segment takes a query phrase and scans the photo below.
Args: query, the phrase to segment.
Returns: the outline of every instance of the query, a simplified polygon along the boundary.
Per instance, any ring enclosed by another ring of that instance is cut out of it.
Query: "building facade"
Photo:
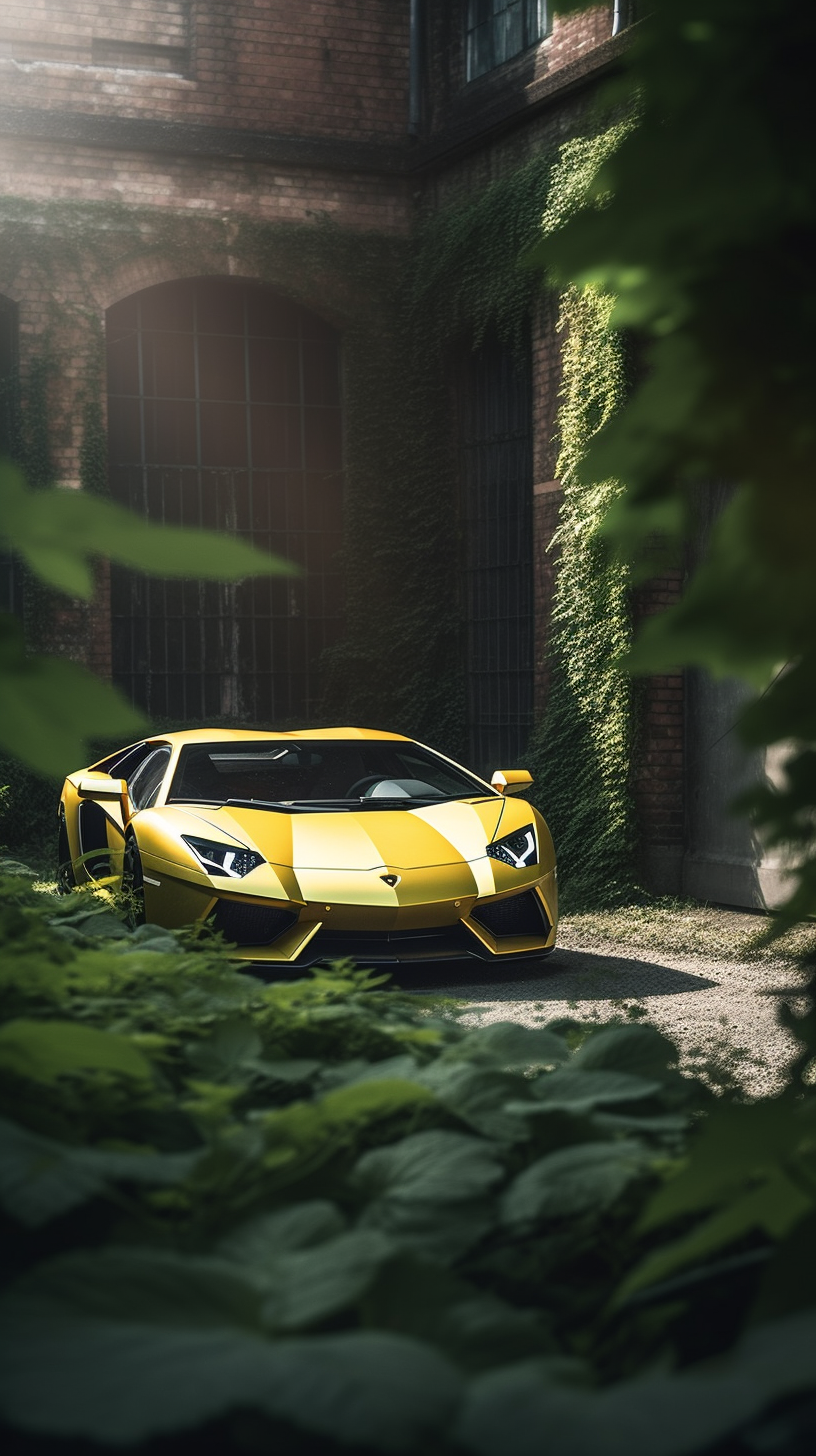
[[[302,564],[298,581],[259,580],[234,586],[152,581],[99,565],[95,603],[53,606],[48,641],[112,679],[161,723],[227,719],[295,726],[347,709],[467,755],[482,770],[520,758],[547,697],[547,649],[560,497],[556,435],[561,347],[551,298],[540,295],[513,347],[488,329],[476,346],[467,325],[431,358],[423,352],[434,323],[405,308],[405,286],[422,221],[467,202],[577,133],[627,43],[625,10],[618,3],[559,18],[540,0],[313,0],[296,12],[277,0],[6,0],[0,12],[0,372],[5,376],[5,446],[65,488],[92,488],[104,477],[112,496],[153,519],[230,529]],[[648,683],[634,780],[648,876],[659,890],[682,888],[686,814],[684,688],[679,676]],[[651,585],[637,609],[654,611],[678,594],[679,574]],[[19,608],[19,587],[8,564],[1,583],[7,605]]]

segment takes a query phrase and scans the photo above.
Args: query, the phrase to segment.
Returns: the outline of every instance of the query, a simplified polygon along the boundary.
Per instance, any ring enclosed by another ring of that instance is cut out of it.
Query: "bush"
[[[794,1347],[812,1313],[780,1319],[773,1330],[785,1358],[768,1359],[768,1325],[742,1333],[747,1307],[785,1313],[786,1235],[810,1200],[779,1172],[808,1157],[813,1101],[802,1100],[797,1137],[774,1150],[774,1104],[767,1104],[764,1141],[742,1148],[739,1105],[719,1104],[692,1143],[711,1164],[707,1184],[686,1161],[689,1132],[715,1101],[702,1086],[676,1072],[674,1047],[656,1030],[632,1025],[464,1026],[454,1007],[385,988],[385,980],[341,962],[302,981],[266,984],[234,970],[219,939],[201,930],[126,929],[104,897],[81,891],[60,899],[10,878],[0,884],[0,1199],[4,1213],[0,1404],[17,1452],[74,1450],[66,1441],[158,1451],[211,1450],[467,1452],[523,1456],[547,1433],[547,1451],[653,1455],[706,1448],[809,1380]],[[654,1445],[640,1419],[644,1399],[672,1410],[671,1443]],[[746,1220],[734,1195],[741,1181],[772,1211]],[[717,1377],[698,1362],[711,1354],[723,1357]]]
[[[3,791],[0,795],[0,843],[13,855],[36,860],[36,867],[44,869],[46,862],[56,864],[57,809],[59,800],[59,786],[55,780],[39,774],[12,758],[0,757],[0,785]]]

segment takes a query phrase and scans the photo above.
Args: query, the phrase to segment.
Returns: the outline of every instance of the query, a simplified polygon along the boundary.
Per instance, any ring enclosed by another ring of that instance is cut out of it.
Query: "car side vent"
[[[551,928],[540,900],[531,890],[503,900],[479,904],[471,911],[471,917],[498,938],[505,936],[534,936],[546,938]]]
[[[223,932],[226,940],[239,946],[259,946],[268,944],[279,936],[297,920],[297,912],[272,906],[244,905],[234,901],[219,899],[210,921],[214,929]]]

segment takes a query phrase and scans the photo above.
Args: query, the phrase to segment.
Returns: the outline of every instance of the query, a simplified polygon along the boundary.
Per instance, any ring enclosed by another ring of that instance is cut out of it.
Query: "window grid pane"
[[[464,554],[462,590],[466,632],[466,672],[471,764],[487,776],[497,767],[513,767],[525,753],[533,716],[532,431],[531,408],[531,378],[529,358],[520,362],[510,350],[493,339],[466,360],[460,381],[459,442]]]
[[[338,336],[305,310],[256,286],[231,280],[205,279],[159,286],[116,305],[108,312],[109,451],[113,497],[155,521],[228,531],[306,568],[299,579],[260,578],[237,584],[152,579],[114,568],[112,587],[114,677],[131,699],[153,715],[191,721],[219,717],[287,726],[308,725],[317,709],[319,656],[338,636],[342,606],[338,566],[342,525],[342,442]]]
[[[468,0],[466,30],[466,77],[469,81],[497,67],[540,41],[548,32],[549,26],[547,0]]]

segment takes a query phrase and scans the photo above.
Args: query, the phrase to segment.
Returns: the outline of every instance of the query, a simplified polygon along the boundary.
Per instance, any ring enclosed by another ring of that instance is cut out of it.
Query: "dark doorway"
[[[461,371],[459,447],[463,533],[463,601],[467,635],[466,666],[471,765],[485,773],[499,766],[515,766],[526,751],[533,716],[532,448],[531,407],[531,373],[529,360],[493,338],[464,360]]]
[[[204,278],[160,285],[122,300],[107,313],[110,481],[114,498],[154,520],[230,531],[303,566],[300,579],[256,578],[239,585],[153,580],[117,568],[112,574],[113,677],[128,696],[154,716],[191,721],[221,717],[293,727],[311,721],[317,697],[319,655],[338,635],[341,608],[342,448],[339,334],[307,310],[260,285],[241,280]]]

